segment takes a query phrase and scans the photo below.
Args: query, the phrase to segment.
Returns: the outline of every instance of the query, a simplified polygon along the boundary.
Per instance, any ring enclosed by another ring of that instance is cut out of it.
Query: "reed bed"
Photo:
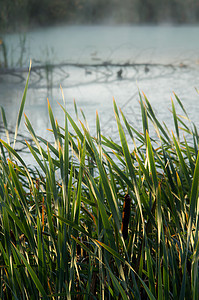
[[[15,145],[24,107],[29,78],[29,74],[18,116],[14,141],[10,141],[5,114],[2,108],[2,113],[7,140],[1,140],[0,174],[0,299],[7,299],[198,299],[199,291],[199,270],[198,266],[199,250],[199,212],[198,189],[199,177],[198,134],[196,126],[190,121],[180,99],[174,94],[175,102],[184,116],[179,116],[176,112],[176,105],[172,102],[172,113],[174,124],[174,132],[170,132],[165,124],[159,122],[146,96],[140,94],[140,104],[143,127],[142,132],[138,132],[128,121],[114,101],[113,105],[120,143],[117,143],[101,134],[99,118],[96,114],[96,137],[92,136],[84,122],[74,121],[62,105],[66,125],[61,127],[55,119],[48,101],[48,110],[52,128],[51,133],[54,138],[53,144],[36,135],[27,116],[25,116],[26,125],[34,143],[25,142],[35,160],[35,167],[30,168],[15,149]]]

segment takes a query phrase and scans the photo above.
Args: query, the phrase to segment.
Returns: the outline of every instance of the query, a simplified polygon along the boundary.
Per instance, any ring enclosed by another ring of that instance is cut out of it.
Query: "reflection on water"
[[[61,83],[65,96],[67,109],[74,117],[73,99],[75,99],[78,107],[83,110],[87,118],[91,131],[94,132],[95,122],[95,113],[98,109],[104,134],[114,136],[116,124],[114,122],[112,99],[115,98],[117,103],[122,109],[131,123],[137,127],[141,126],[140,119],[138,88],[146,94],[159,118],[172,126],[169,112],[170,100],[173,90],[178,94],[193,121],[198,124],[198,117],[199,107],[198,103],[199,97],[194,88],[199,86],[198,78],[199,64],[199,42],[197,38],[199,31],[199,27],[163,27],[143,26],[139,27],[123,26],[119,27],[87,26],[63,26],[26,33],[26,51],[23,55],[23,63],[27,68],[31,57],[33,61],[33,69],[31,75],[25,111],[37,133],[43,136],[47,135],[46,128],[50,127],[47,110],[47,97],[49,98],[54,114],[59,123],[63,123],[63,113],[56,101],[63,103],[60,87]],[[27,71],[0,75],[0,104],[5,108],[10,126],[14,126],[24,88]],[[16,65],[21,52],[18,43],[18,36],[10,34],[4,37],[8,50],[8,59],[10,64]],[[51,69],[50,64],[61,64]],[[26,129],[24,125],[20,129],[26,133]],[[43,64],[46,68],[40,68]]]
[[[199,31],[198,26],[178,26],[176,27],[170,26],[98,26],[69,26],[55,27],[36,30],[25,34],[26,42],[26,51],[24,54],[24,63],[28,64],[30,57],[34,60],[44,62],[48,61],[60,63],[67,62],[75,62],[92,63],[98,61],[126,62],[147,63],[179,63],[185,60],[191,62],[198,60],[199,41],[197,38]],[[19,35],[13,34],[9,34],[3,38],[7,45],[9,52],[9,58],[10,62],[16,63],[20,56],[20,49],[24,40],[23,35],[19,40]]]

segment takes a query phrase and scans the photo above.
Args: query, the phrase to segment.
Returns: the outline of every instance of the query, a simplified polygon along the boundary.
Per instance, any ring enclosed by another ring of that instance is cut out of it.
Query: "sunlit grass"
[[[143,127],[143,131],[139,132],[130,124],[114,102],[113,104],[120,142],[116,143],[101,134],[99,117],[96,115],[96,137],[91,136],[86,126],[81,122],[75,122],[62,106],[65,119],[65,127],[60,127],[54,116],[48,101],[48,109],[54,143],[49,142],[37,136],[27,116],[25,116],[26,125],[34,144],[25,143],[35,161],[35,167],[29,168],[14,148],[25,100],[28,83],[28,79],[17,121],[14,146],[9,136],[5,114],[2,109],[5,130],[7,135],[7,141],[1,140],[0,173],[0,299],[113,299],[198,299],[199,287],[198,272],[199,244],[198,240],[199,218],[198,184],[199,178],[198,135],[196,127],[191,122],[179,98],[174,94],[175,101],[188,121],[178,115],[173,100],[172,111],[175,132],[170,132],[166,126],[158,121],[150,103],[144,95],[140,97],[140,103]],[[153,127],[153,140],[149,135]],[[69,130],[69,125],[73,130],[73,135]]]

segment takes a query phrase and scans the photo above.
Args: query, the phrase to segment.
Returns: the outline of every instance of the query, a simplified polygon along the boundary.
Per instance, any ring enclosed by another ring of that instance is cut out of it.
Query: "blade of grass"
[[[23,112],[26,99],[26,95],[27,93],[29,80],[31,68],[32,63],[30,60],[30,63],[28,75],[24,91],[20,107],[17,119],[14,138],[13,150],[15,147],[16,141],[18,133],[18,130],[20,125],[21,119]]]
[[[174,122],[176,132],[178,140],[178,142],[180,138],[179,134],[178,121],[178,119],[176,113],[176,112],[173,100],[171,98],[172,106],[172,110]]]
[[[20,252],[13,244],[12,247],[12,251],[15,251],[20,258],[22,260],[28,271],[35,284],[38,289],[39,293],[41,294],[43,298],[47,300],[48,298],[48,297],[44,288],[41,283],[36,274],[30,265],[25,258]]]
[[[7,142],[10,147],[10,142],[9,131],[8,130],[6,117],[5,112],[3,107],[1,107],[1,111],[3,122],[6,135],[7,139]]]

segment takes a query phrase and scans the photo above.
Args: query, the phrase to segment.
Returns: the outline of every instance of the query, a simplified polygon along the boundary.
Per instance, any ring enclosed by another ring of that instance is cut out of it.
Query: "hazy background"
[[[0,26],[1,30],[17,30],[34,26],[49,25],[60,23],[70,23],[74,24],[78,23],[82,24],[87,23],[97,24],[106,23],[106,24],[113,23],[119,24],[124,23],[132,24],[151,23],[155,24],[164,23],[180,24],[185,23],[197,23],[199,20],[199,1],[193,0],[110,0],[29,0],[0,0]]]
[[[84,111],[92,134],[96,133],[96,109],[100,117],[102,133],[115,139],[118,135],[113,110],[113,96],[131,125],[140,131],[142,127],[138,89],[146,94],[159,120],[165,122],[170,129],[174,128],[173,122],[170,111],[173,91],[177,93],[189,115],[191,120],[199,127],[199,96],[196,90],[199,86],[199,0],[75,0],[0,0],[0,106],[4,107],[9,127],[14,132],[16,120],[24,89],[30,59],[32,59],[32,67],[25,107],[25,113],[29,118],[36,133],[43,137],[49,138],[49,133],[46,129],[50,127],[47,104],[48,97],[54,114],[60,125],[64,122],[63,112],[57,102],[63,103],[60,85],[62,86],[67,110],[72,117],[76,120],[73,101],[75,99],[81,119],[80,108]],[[26,127],[22,121],[20,131],[23,136],[29,136]],[[0,136],[5,133],[1,131],[2,119],[0,115]],[[183,113],[177,106],[177,113]]]

